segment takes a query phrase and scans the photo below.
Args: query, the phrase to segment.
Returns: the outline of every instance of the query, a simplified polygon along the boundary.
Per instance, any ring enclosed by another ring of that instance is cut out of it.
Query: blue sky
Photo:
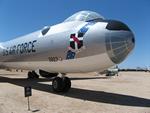
[[[131,28],[135,35],[136,40],[136,44],[135,48],[133,52],[120,66],[123,67],[135,67],[142,66],[140,67],[150,66],[150,1],[148,0],[53,0],[55,1],[49,0],[0,0],[0,41],[6,41],[26,34],[40,29],[47,25],[53,25],[61,22],[68,17],[74,13],[81,10],[88,10],[95,11],[99,13],[108,19],[113,19],[120,20],[124,22]]]

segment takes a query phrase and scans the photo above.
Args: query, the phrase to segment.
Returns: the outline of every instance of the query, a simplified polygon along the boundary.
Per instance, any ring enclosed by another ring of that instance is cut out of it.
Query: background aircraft
[[[69,90],[71,86],[71,82],[69,78],[64,75],[67,73],[92,72],[97,71],[95,72],[100,72],[114,65],[121,63],[128,55],[133,49],[135,44],[134,36],[132,32],[127,25],[119,21],[113,20],[108,20],[103,17],[95,12],[89,11],[81,11],[68,18],[63,22],[59,24],[52,26],[47,26],[40,30],[24,36],[14,39],[10,41],[0,43],[0,66],[4,68],[11,68],[32,70],[28,74],[28,78],[38,78],[39,75],[46,76],[53,76],[54,78],[52,82],[52,86],[54,91],[59,92],[65,92]],[[34,70],[39,70],[38,72]]]
[[[113,76],[117,75],[118,77],[119,73],[119,69],[117,65],[112,67],[111,67],[106,70],[103,71],[96,74],[105,74],[107,76]]]

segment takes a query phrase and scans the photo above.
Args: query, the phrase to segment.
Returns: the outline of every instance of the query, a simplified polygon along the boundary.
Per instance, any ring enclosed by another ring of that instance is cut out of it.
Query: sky
[[[10,40],[15,38],[35,31],[41,29],[45,26],[50,25],[54,25],[64,21],[66,18],[79,11],[84,10],[89,10],[94,11],[100,14],[106,18],[107,19],[112,19],[119,20],[127,24],[131,29],[134,33],[136,42],[135,48],[133,51],[124,62],[122,62],[119,66],[123,68],[130,68],[143,67],[150,66],[150,0],[53,0],[0,0],[0,42],[2,42]]]

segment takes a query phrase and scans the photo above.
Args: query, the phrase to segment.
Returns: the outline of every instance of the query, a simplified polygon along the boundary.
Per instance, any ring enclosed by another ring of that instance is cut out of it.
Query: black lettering
[[[55,57],[55,62],[58,61],[58,57]]]
[[[20,44],[9,47],[8,47],[5,49],[3,49],[3,56],[11,55],[22,54],[27,53],[36,52],[35,43],[38,41],[36,40],[32,41],[31,41],[27,43],[27,42]]]
[[[60,57],[48,57],[49,61],[52,62],[62,61],[62,58]]]
[[[27,49],[29,54],[32,50],[32,42],[29,42],[28,44],[28,48]]]
[[[38,41],[36,40],[35,39],[32,43],[32,52],[36,52],[35,48],[33,47],[35,47],[34,44],[34,43]]]
[[[28,45],[26,42],[24,45],[24,52],[27,53],[27,49]]]
[[[20,53],[23,54],[24,52],[24,44],[22,43],[20,47]]]
[[[20,51],[21,54],[25,53],[24,52],[24,44],[21,44]]]

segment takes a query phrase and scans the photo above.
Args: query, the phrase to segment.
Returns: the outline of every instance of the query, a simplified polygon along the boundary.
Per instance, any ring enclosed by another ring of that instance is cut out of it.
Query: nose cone
[[[108,36],[107,34],[106,39],[106,48],[109,56],[112,61],[116,64],[121,63],[128,55],[133,49],[135,45],[135,40],[134,36],[132,32],[128,27],[128,26],[121,22],[115,21],[110,21],[112,22],[108,22],[108,24],[106,28],[109,30]]]

